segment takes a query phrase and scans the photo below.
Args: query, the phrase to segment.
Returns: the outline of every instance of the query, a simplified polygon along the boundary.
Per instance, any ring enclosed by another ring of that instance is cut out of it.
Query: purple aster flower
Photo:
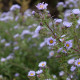
[[[71,27],[72,25],[72,23],[70,22],[64,21],[63,24],[65,27]]]
[[[64,48],[65,46],[68,51],[72,46],[72,40],[68,40],[70,41],[66,41]]]
[[[40,10],[48,9],[47,8],[48,4],[46,2],[45,5],[43,1],[42,3],[39,3],[35,6]]]
[[[15,73],[15,75],[13,76],[18,77],[19,75],[19,73]]]
[[[75,63],[76,66],[80,67],[80,58],[76,60]]]
[[[55,39],[51,37],[47,39],[47,44],[51,46],[54,46],[56,43],[56,39]]]
[[[76,69],[75,65],[74,67],[73,65],[70,70],[73,71]]]

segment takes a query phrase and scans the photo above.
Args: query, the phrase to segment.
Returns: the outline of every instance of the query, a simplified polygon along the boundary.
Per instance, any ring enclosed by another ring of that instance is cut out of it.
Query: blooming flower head
[[[80,19],[78,20],[77,21],[78,25],[80,25]]]
[[[35,71],[29,71],[28,74],[28,76],[35,76]]]
[[[33,16],[36,12],[34,11],[32,11]]]
[[[64,75],[64,71],[60,71],[59,74],[59,76],[63,76]]]
[[[45,5],[43,1],[42,3],[39,3],[35,6],[40,10],[48,9],[47,8],[48,4],[46,2]]]
[[[62,2],[58,2],[57,7],[64,6],[64,3]]]
[[[51,57],[54,55],[54,51],[50,51],[49,54],[50,58]]]
[[[68,53],[67,52],[65,49],[61,51],[64,53]]]
[[[80,67],[80,58],[76,60],[75,63],[76,66]]]
[[[0,62],[1,60],[1,62],[5,62],[6,60],[6,58],[1,58]]]
[[[43,71],[44,70],[40,70],[36,71],[37,74],[41,74]]]
[[[54,19],[55,23],[61,23],[62,21],[62,19]]]
[[[80,10],[78,9],[73,9],[72,12],[74,14],[80,14]]]
[[[54,80],[56,77],[57,79],[56,75],[53,75]]]
[[[72,71],[73,71],[77,68],[74,66],[73,66],[69,69]]]
[[[72,40],[68,40],[70,41],[66,41],[65,46],[68,51],[72,46]]]
[[[73,57],[72,59],[70,59],[68,60],[68,64],[73,64],[75,60]]]
[[[66,78],[66,80],[72,80],[70,78]]]
[[[63,24],[65,27],[71,27],[72,25],[72,23],[70,22],[64,21]]]
[[[39,26],[35,29],[35,33],[39,34],[39,32],[42,28],[43,27]]]
[[[10,46],[10,43],[5,43],[5,47],[6,47]]]
[[[54,46],[56,43],[56,39],[55,39],[51,37],[47,39],[47,44],[51,46]]]
[[[22,8],[17,4],[14,5],[12,5],[10,9],[10,11],[14,11],[14,10]]]
[[[41,61],[43,62],[40,62],[38,66],[41,67],[45,67],[46,66],[46,62],[45,61]]]
[[[15,75],[13,76],[18,77],[19,75],[19,73],[15,73]]]

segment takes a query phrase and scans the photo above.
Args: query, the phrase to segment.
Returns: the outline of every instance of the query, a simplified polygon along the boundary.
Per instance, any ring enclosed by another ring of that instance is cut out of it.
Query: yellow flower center
[[[53,53],[50,54],[53,55]]]
[[[43,67],[45,64],[42,64]]]
[[[32,76],[33,74],[34,73],[29,74]]]
[[[53,40],[48,41],[52,44],[53,42]]]
[[[69,44],[66,44],[67,47],[69,47]]]
[[[65,48],[64,51],[66,51]]]
[[[80,62],[78,62],[78,65],[80,65]]]
[[[40,5],[40,8],[43,8],[44,6],[45,5]]]

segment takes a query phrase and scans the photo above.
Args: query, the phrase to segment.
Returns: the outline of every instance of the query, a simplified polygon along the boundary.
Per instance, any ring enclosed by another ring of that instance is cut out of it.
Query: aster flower
[[[15,73],[15,75],[13,76],[18,77],[19,75],[19,73]]]
[[[68,60],[68,64],[73,64],[75,60],[73,57],[72,59],[70,59]]]
[[[14,5],[12,5],[10,9],[10,11],[14,11],[14,10],[22,8],[17,4]]]
[[[19,34],[18,33],[14,35],[13,38],[15,38],[19,37]]]
[[[57,7],[64,6],[64,3],[62,2],[58,2]]]
[[[6,57],[6,60],[13,59],[13,53],[10,54],[10,55]]]
[[[5,39],[2,39],[0,42],[0,43],[4,43],[5,41]]]
[[[55,23],[61,23],[62,21],[62,19],[54,19]]]
[[[75,65],[74,67],[73,65],[70,69],[72,72],[76,69]]]
[[[0,62],[1,60],[1,62],[5,62],[6,60],[6,58],[1,58]]]
[[[38,26],[35,31],[35,33],[39,34],[39,31],[43,28],[40,26]]]
[[[40,42],[40,47],[41,49],[44,45],[45,47],[46,42],[45,41],[41,43]]]
[[[78,20],[77,21],[78,25],[80,25],[80,19]]]
[[[60,71],[59,74],[59,76],[63,76],[64,75],[64,71]]]
[[[19,46],[17,46],[13,48],[15,49],[13,50],[18,50],[19,48]]]
[[[66,41],[64,48],[65,46],[68,51],[72,46],[72,40],[68,40],[70,41]]]
[[[54,80],[56,77],[57,79],[56,75],[53,75]]]
[[[28,30],[23,30],[22,34],[21,32],[21,37],[27,34],[31,34],[33,33]]]
[[[32,15],[33,15],[37,12],[34,11],[32,11]]]
[[[63,47],[62,47],[58,49],[57,53],[60,53],[58,52],[62,51]]]
[[[60,39],[61,43],[62,42],[64,41],[64,37],[67,35],[62,35]]]
[[[63,24],[65,27],[71,27],[72,25],[72,23],[70,22],[64,21]]]
[[[65,49],[61,51],[64,53],[68,53],[67,52]]]
[[[72,12],[74,14],[80,14],[80,10],[78,9],[73,9]]]
[[[47,38],[47,45],[54,46],[56,43],[56,39],[55,39],[51,37],[49,38]]]
[[[41,67],[45,67],[46,66],[46,62],[45,61],[41,61],[43,62],[40,62],[38,66]]]
[[[80,58],[76,60],[75,63],[76,66],[80,67]]]
[[[49,54],[50,58],[51,57],[54,55],[54,51],[50,51]]]
[[[66,80],[72,80],[70,78],[66,78]]]
[[[40,70],[36,71],[37,74],[41,74],[43,71],[44,70]]]
[[[39,3],[35,6],[40,10],[48,9],[47,8],[48,4],[46,2],[45,5],[43,1],[42,3]]]
[[[70,75],[70,78],[73,78],[73,75]]]
[[[28,74],[28,76],[35,76],[35,71],[29,71]]]
[[[6,47],[10,46],[10,43],[5,43],[5,47]]]

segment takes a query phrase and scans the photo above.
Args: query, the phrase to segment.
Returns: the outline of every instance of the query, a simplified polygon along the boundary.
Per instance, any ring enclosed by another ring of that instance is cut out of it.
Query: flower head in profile
[[[46,62],[45,61],[41,61],[43,62],[40,62],[38,66],[41,67],[45,67],[46,66]]]
[[[69,69],[72,71],[73,71],[77,68],[74,66],[73,66]]]
[[[40,70],[36,71],[37,74],[41,74],[43,71],[44,70]]]
[[[40,10],[48,9],[47,8],[48,4],[43,2],[41,3],[39,3],[35,6]]]
[[[76,60],[75,63],[76,66],[80,67],[80,58]]]
[[[28,76],[35,76],[35,71],[29,71],[28,74]]]
[[[66,41],[65,46],[68,51],[72,46],[72,40],[68,40],[70,41]]]
[[[70,59],[66,62],[69,64],[73,64],[75,60],[74,58]]]
[[[58,2],[57,7],[63,6],[64,8],[64,3],[62,2]]]
[[[63,24],[65,27],[71,27],[72,25],[72,23],[70,22],[64,21]]]
[[[49,38],[47,38],[47,45],[54,46],[56,43],[56,39],[55,39],[51,37]]]
[[[14,5],[12,5],[10,9],[10,11],[14,11],[14,10],[22,8],[17,4]]]

